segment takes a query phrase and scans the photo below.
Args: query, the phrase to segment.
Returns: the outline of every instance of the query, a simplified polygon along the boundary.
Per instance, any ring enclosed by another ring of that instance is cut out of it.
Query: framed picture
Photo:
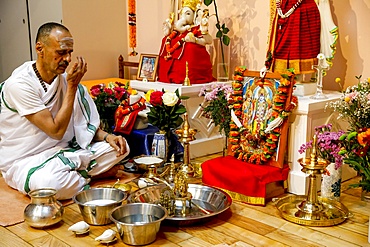
[[[146,78],[149,81],[155,81],[156,79],[156,75],[159,57],[158,55],[148,54],[141,54],[140,56],[139,65],[137,73],[137,80],[142,80]]]

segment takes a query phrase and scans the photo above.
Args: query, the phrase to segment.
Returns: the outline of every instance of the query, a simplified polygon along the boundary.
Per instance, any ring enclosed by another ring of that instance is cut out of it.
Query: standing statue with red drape
[[[266,63],[266,67],[272,71],[283,73],[288,69],[293,68],[296,74],[305,74],[314,72],[312,65],[317,65],[317,56],[320,52],[320,32],[321,28],[320,13],[315,0],[271,0],[271,5],[273,17],[270,27],[270,32],[268,52]]]

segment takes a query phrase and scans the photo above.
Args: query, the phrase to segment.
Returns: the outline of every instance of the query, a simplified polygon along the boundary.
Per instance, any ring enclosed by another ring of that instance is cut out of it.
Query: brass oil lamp
[[[308,196],[297,196],[295,195],[282,198],[277,201],[276,205],[282,217],[287,220],[301,225],[314,226],[330,226],[340,224],[348,218],[350,214],[347,208],[341,203],[332,199],[320,197],[317,194],[317,176],[321,176],[324,172],[328,163],[328,161],[321,159],[317,157],[317,150],[316,148],[317,138],[315,134],[314,139],[312,152],[309,158],[302,158],[298,160],[302,167],[302,171],[308,174],[309,180]]]
[[[188,142],[195,140],[195,135],[198,131],[195,129],[190,128],[190,126],[188,120],[188,114],[186,113],[184,114],[184,118],[183,127],[180,129],[176,130],[176,135],[177,133],[180,142],[183,143],[184,147],[184,151],[183,164],[182,163],[180,169],[188,174],[190,174],[193,170],[193,169],[190,163],[190,143]]]

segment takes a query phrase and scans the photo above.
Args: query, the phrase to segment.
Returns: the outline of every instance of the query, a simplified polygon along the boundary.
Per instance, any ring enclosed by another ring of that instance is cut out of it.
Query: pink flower
[[[101,92],[100,88],[96,87],[97,88],[91,88],[91,94],[93,97],[97,97]]]
[[[115,94],[115,98],[118,100],[122,100],[120,99],[125,95],[126,91],[127,90],[121,87],[115,87],[114,90]]]
[[[351,100],[349,101],[353,101],[355,98],[356,100],[356,98],[358,94],[358,92],[352,92],[348,94],[347,97]]]
[[[113,90],[109,88],[104,88],[104,92],[108,94],[108,95],[112,95],[113,94]]]

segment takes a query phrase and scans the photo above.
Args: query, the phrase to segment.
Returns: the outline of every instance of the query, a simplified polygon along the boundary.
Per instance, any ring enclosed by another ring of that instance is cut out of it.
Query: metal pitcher
[[[33,190],[28,193],[31,199],[31,203],[25,208],[24,213],[24,218],[26,223],[32,227],[39,228],[47,227],[55,224],[61,221],[63,216],[64,210],[63,206],[60,202],[56,200],[56,190],[49,188],[43,188],[41,189]]]

